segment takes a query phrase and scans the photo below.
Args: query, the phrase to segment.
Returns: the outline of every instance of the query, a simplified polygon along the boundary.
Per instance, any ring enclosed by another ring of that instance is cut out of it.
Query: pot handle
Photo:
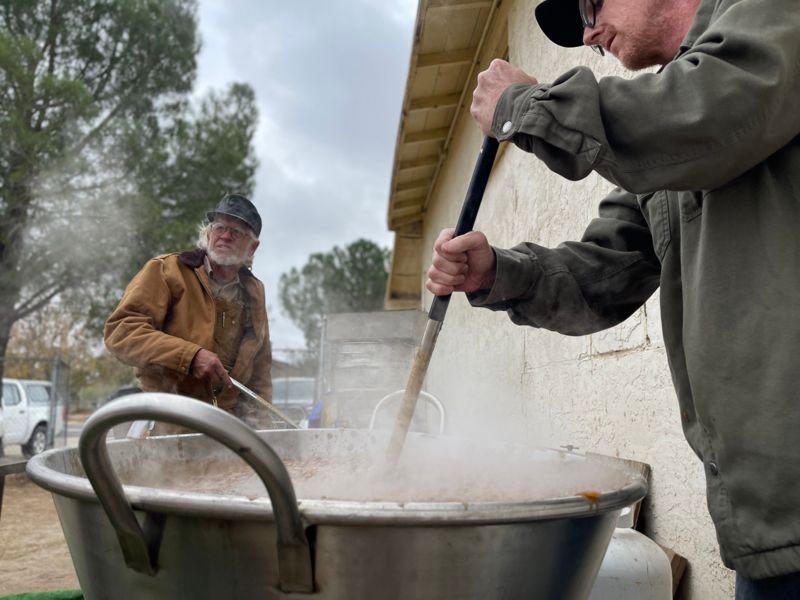
[[[384,396],[376,405],[373,410],[368,428],[370,430],[374,430],[377,419],[377,416],[382,408],[388,403],[395,399],[402,399],[405,393],[405,389],[401,389]],[[445,426],[445,409],[440,400],[428,392],[420,391],[419,398],[423,399],[435,406],[439,414],[439,426],[438,431],[439,435],[443,435]]]
[[[147,518],[143,529],[137,520],[111,463],[106,444],[106,434],[111,427],[120,423],[141,419],[162,421],[186,427],[205,434],[231,449],[253,468],[267,489],[274,513],[278,540],[278,564],[280,587],[285,592],[313,592],[313,572],[310,549],[291,480],[285,466],[274,450],[249,427],[237,418],[211,405],[191,398],[165,393],[142,393],[115,400],[94,412],[84,425],[79,444],[80,458],[87,476],[117,535],[127,566],[153,576],[158,570],[157,553],[160,542],[160,527],[151,527]]]

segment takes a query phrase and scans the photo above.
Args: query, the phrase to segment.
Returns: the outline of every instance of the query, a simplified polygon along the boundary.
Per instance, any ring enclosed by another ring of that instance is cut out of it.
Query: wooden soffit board
[[[418,11],[408,76],[395,150],[388,210],[388,228],[397,231],[411,224],[420,222],[451,140],[456,123],[462,110],[468,110],[480,56],[501,0],[419,0]]]
[[[462,111],[468,110],[478,72],[484,69],[493,58],[506,55],[508,46],[505,20],[508,6],[500,7],[504,0],[420,0],[402,112],[396,142],[388,209],[388,228],[396,233],[385,303],[385,309],[419,308],[422,295],[422,227],[424,216]]]

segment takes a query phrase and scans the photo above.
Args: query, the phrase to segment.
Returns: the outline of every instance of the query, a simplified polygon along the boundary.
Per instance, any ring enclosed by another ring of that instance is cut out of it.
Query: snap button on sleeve
[[[512,126],[512,122],[511,121],[507,121],[503,124],[502,129],[502,133],[507,133],[511,130]]]

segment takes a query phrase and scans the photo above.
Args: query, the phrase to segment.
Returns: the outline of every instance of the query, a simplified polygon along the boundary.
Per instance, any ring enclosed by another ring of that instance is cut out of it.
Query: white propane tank
[[[589,600],[670,600],[672,596],[672,575],[670,563],[664,551],[652,540],[632,528],[633,522],[633,514],[631,508],[625,508],[622,512],[594,584]]]

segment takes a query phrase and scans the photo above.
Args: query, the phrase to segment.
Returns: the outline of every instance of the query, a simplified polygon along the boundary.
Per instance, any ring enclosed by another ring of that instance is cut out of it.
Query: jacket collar
[[[199,248],[194,249],[194,250],[182,252],[178,256],[179,261],[187,266],[195,269],[203,265],[206,252]]]
[[[699,7],[687,34],[681,44],[678,55],[681,55],[694,45],[701,34],[707,30],[711,22],[713,13],[715,9],[718,0],[701,0]]]

